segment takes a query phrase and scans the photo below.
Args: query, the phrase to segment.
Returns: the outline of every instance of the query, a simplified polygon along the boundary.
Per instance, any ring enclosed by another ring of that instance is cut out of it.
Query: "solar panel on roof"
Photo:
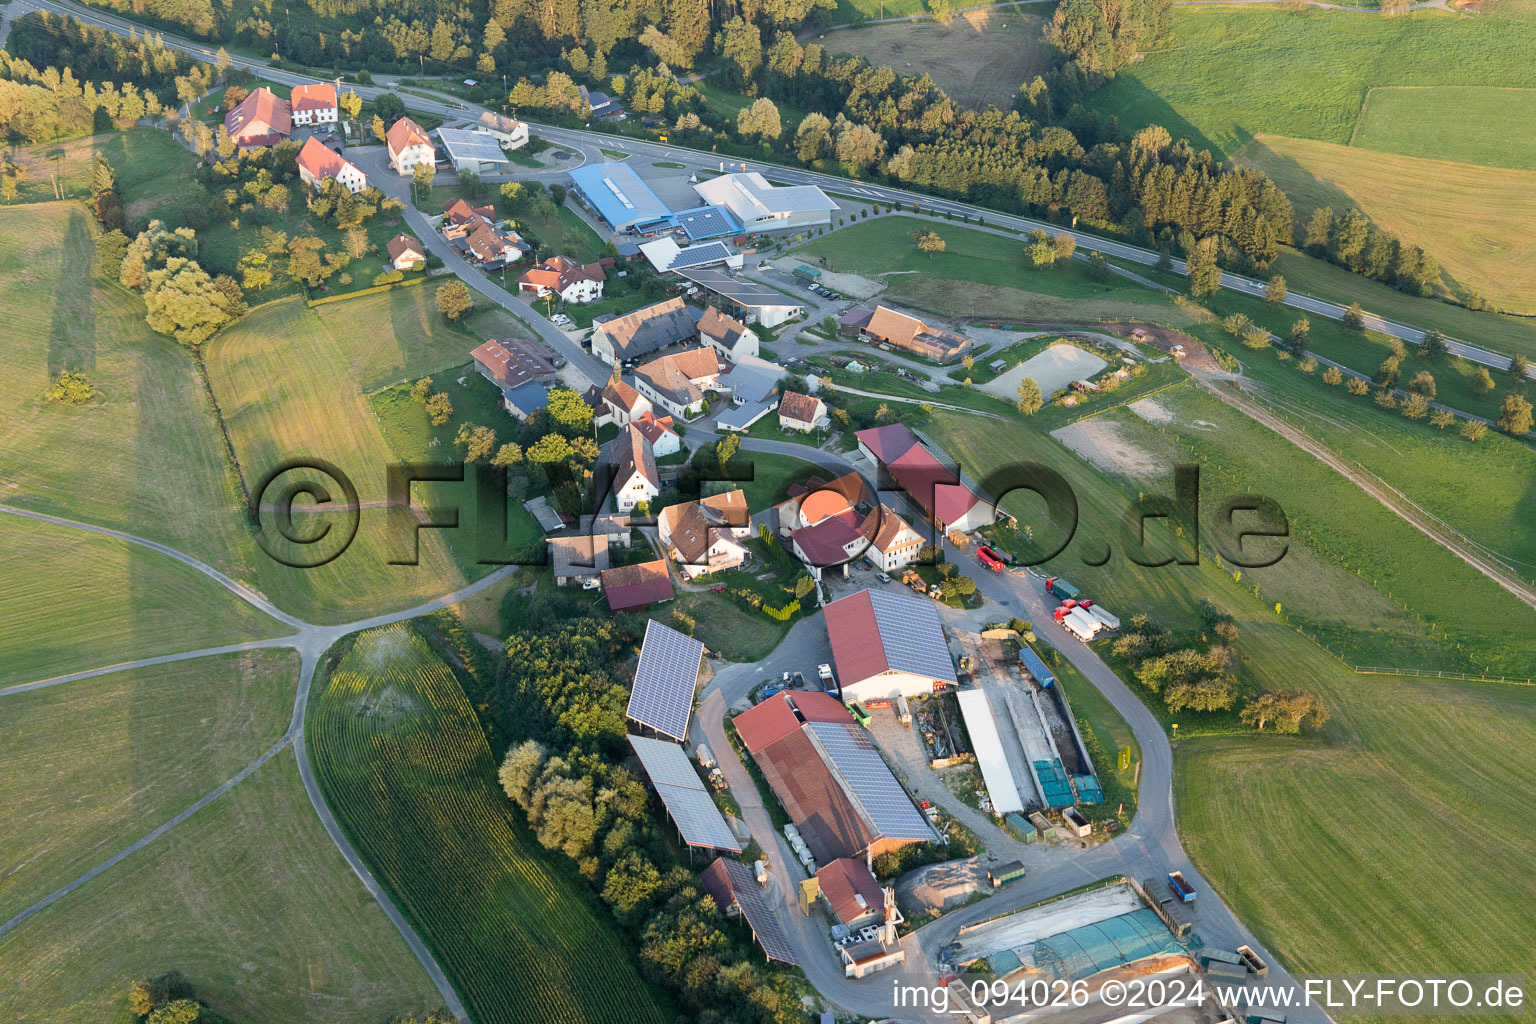
[[[704,648],[702,643],[654,620],[649,620],[626,714],[629,719],[679,740],[685,739]]]
[[[902,596],[892,591],[868,590],[868,594],[888,663],[891,668],[952,682],[956,680],[953,663],[934,602]]]
[[[630,735],[629,740],[667,810],[686,842],[693,846],[740,852],[745,846],[733,833],[698,775],[684,750],[676,743]]]
[[[729,249],[722,242],[708,242],[680,250],[667,268],[674,271],[690,267],[725,261],[730,255]]]
[[[752,929],[755,936],[769,958],[792,965],[799,965],[798,957],[767,901],[761,888],[757,885],[750,868],[739,861],[723,860],[729,878],[733,896]]]
[[[938,836],[896,778],[862,729],[849,723],[831,722],[811,722],[808,726],[813,739],[869,822],[880,835],[887,838],[934,841]]]

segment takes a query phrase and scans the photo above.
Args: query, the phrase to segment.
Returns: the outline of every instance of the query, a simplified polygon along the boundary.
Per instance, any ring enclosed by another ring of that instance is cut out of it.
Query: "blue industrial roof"
[[[610,162],[576,168],[569,172],[574,184],[603,218],[616,229],[625,229],[640,223],[668,217],[671,211],[626,163]]]

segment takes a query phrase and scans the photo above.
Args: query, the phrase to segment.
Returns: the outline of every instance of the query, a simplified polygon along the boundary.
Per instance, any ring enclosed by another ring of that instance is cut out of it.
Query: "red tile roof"
[[[666,433],[676,434],[671,416],[656,417],[652,411],[648,410],[634,419],[633,424],[653,447],[662,436]]]
[[[945,527],[961,518],[982,499],[960,482],[955,472],[940,462],[905,425],[900,423],[859,431],[855,437],[886,466],[895,481]]]
[[[790,391],[785,391],[782,396],[778,412],[781,416],[807,424],[814,424],[818,415],[818,410],[822,403],[819,398]]]
[[[243,101],[225,116],[226,129],[238,144],[269,145],[291,132],[291,108],[288,101],[280,98],[265,87],[260,87],[247,95]]]
[[[386,132],[386,142],[388,150],[391,154],[398,154],[408,146],[417,145],[431,145],[431,141],[426,132],[418,124],[408,117],[401,117]]]
[[[631,414],[638,404],[643,401],[649,406],[649,400],[644,398],[637,390],[621,379],[611,378],[601,393],[603,398],[614,410],[620,410]]]
[[[549,352],[537,343],[521,339],[490,339],[470,353],[476,364],[489,370],[504,388],[515,388],[528,381],[552,376],[557,368]]]
[[[475,222],[493,223],[495,219],[495,210],[492,206],[475,207],[462,198],[457,198],[445,204],[444,209],[444,215],[457,226]]]
[[[878,915],[884,910],[884,894],[877,880],[863,861],[846,857],[837,859],[819,869],[816,873],[822,895],[826,897],[839,921],[848,924],[873,912]],[[862,907],[855,896],[863,896],[865,903]]]
[[[392,262],[407,253],[414,253],[425,257],[425,250],[421,243],[411,235],[402,232],[390,240],[386,245],[386,250]]]
[[[523,284],[562,291],[572,284],[588,280],[601,282],[607,279],[603,269],[598,263],[583,264],[564,256],[553,256],[539,266],[524,272],[518,279],[519,284]]]
[[[612,612],[636,610],[674,597],[674,589],[666,560],[658,560],[649,562],[608,569],[601,574],[602,589]]]
[[[291,105],[294,110],[334,109],[338,106],[336,89],[333,83],[318,83],[314,84],[295,86],[291,92]]]
[[[322,180],[335,177],[350,164],[341,155],[328,148],[312,135],[306,140],[297,157],[297,165],[315,177]]]
[[[846,686],[887,671],[889,667],[868,590],[832,602],[824,607],[824,615],[839,678]]]
[[[827,568],[840,565],[859,554],[865,546],[863,534],[842,516],[831,515],[812,525],[792,532],[791,537],[810,564],[818,568]]]

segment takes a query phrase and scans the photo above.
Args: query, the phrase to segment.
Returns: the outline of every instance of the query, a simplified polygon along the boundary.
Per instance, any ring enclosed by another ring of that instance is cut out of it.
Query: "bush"
[[[49,400],[63,402],[64,404],[80,406],[90,403],[97,396],[97,390],[82,373],[71,371],[63,371],[55,383],[46,393]]]
[[[372,281],[372,286],[377,287],[394,284],[403,280],[404,276],[403,272],[399,270],[389,270],[374,277]]]

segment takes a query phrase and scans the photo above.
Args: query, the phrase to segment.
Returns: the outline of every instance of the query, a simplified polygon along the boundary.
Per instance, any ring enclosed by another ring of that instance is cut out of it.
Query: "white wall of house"
[[[680,437],[674,432],[669,430],[665,430],[660,433],[652,447],[653,455],[658,458],[677,453],[681,447]]]
[[[619,511],[632,511],[640,502],[648,502],[659,496],[659,490],[639,472],[635,472],[631,477],[615,490],[615,501]]]
[[[893,670],[850,683],[843,680],[842,693],[845,700],[892,699],[899,695],[913,697],[933,693],[933,678]]]
[[[735,539],[733,535],[745,536],[746,530],[730,530],[728,535],[726,529],[721,529],[705,555],[704,564],[695,565],[678,562],[685,577],[691,579],[707,573],[736,567],[744,563],[748,555],[747,549]]]
[[[639,391],[655,405],[677,418],[690,418],[699,414],[702,410],[703,400],[686,405],[679,404],[650,386],[649,382],[637,376],[635,385]],[[596,351],[595,342],[592,350]]]
[[[396,173],[407,176],[412,174],[416,166],[420,165],[433,166],[435,162],[435,150],[431,145],[423,144],[407,145],[398,153],[390,151],[390,163]]]
[[[588,278],[573,282],[560,292],[560,297],[564,302],[578,304],[596,301],[602,298],[604,282]]]
[[[916,561],[922,547],[922,537],[911,530],[905,530],[897,537],[886,551],[881,552],[871,547],[869,554],[884,572],[892,572]]]
[[[338,107],[325,107],[316,109],[292,110],[291,117],[293,125],[305,125],[335,123],[339,120]]]
[[[399,257],[393,261],[391,265],[393,269],[402,271],[407,270],[416,265],[425,262],[425,258],[424,254],[410,251],[406,251]]]
[[[367,179],[365,174],[353,164],[345,163],[335,176],[336,180],[353,194],[360,192],[367,188]],[[301,180],[318,191],[323,188],[324,178],[311,172],[302,165],[299,169]]]

